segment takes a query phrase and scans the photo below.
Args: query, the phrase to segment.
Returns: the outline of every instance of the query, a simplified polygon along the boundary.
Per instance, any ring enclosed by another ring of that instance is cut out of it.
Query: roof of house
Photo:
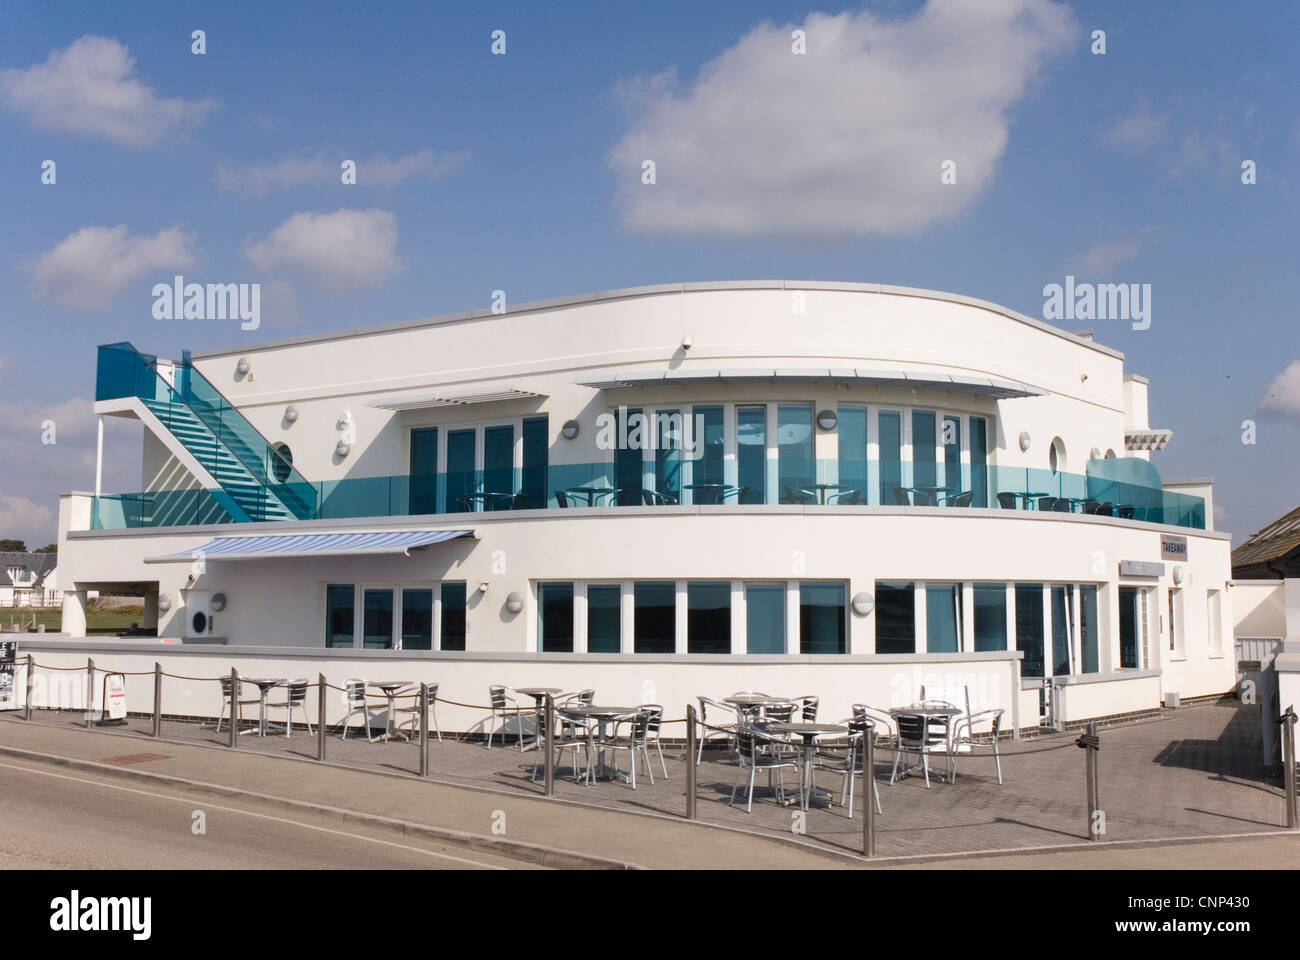
[[[8,570],[14,567],[24,567],[29,574],[34,572],[37,584],[41,583],[49,573],[57,567],[57,553],[0,552],[0,585],[14,585]],[[25,581],[22,586],[29,586]]]
[[[1252,564],[1258,564],[1282,558],[1300,547],[1300,507],[1297,507],[1282,517],[1258,531],[1232,551],[1231,560],[1234,568]]]

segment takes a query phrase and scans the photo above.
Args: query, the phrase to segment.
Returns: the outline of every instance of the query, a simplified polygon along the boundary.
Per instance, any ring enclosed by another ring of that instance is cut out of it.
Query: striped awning
[[[219,536],[200,546],[174,554],[145,558],[144,563],[154,563],[202,560],[248,560],[280,557],[285,558],[349,555],[380,555],[409,554],[413,550],[449,540],[475,537],[474,530],[459,529],[455,530],[384,531],[314,534]]]

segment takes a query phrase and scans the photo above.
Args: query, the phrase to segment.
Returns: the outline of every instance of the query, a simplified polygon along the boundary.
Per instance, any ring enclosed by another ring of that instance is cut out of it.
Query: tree
[[[18,539],[0,539],[0,552],[18,552],[20,553],[27,552],[25,541]]]
[[[33,551],[38,554],[55,553],[59,552],[57,543],[52,543]]]

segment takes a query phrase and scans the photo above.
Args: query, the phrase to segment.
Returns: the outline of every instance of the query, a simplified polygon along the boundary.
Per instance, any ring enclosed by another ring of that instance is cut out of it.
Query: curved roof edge
[[[966,296],[927,289],[879,284],[824,281],[773,281],[734,281],[688,282],[641,286],[530,302],[507,308],[506,314],[520,314],[596,302],[692,292],[783,289],[792,290],[825,290],[916,297],[960,304],[996,313],[1108,356],[1123,360],[1121,352],[994,303]],[[489,308],[432,317],[255,343],[191,352],[195,359],[223,356],[254,350],[270,349],[394,332],[450,323],[462,322],[499,316]]]

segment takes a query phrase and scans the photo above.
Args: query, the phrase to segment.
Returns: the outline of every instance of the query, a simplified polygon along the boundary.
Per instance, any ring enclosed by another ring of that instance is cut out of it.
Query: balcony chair
[[[420,731],[421,709],[418,698],[418,686],[416,686],[417,696],[413,705],[395,708],[394,714],[409,714],[408,719],[399,722],[396,728],[400,730],[403,724],[410,724],[412,735]],[[440,743],[442,739],[436,716],[436,706],[439,684],[435,682],[426,685],[428,697],[428,718],[435,733]]]
[[[859,487],[855,489],[834,494],[827,498],[828,503],[833,502],[840,504],[857,505],[860,503],[862,491]]]
[[[974,495],[973,491],[964,491],[946,499],[944,505],[950,507],[971,507]]]
[[[951,757],[951,780],[955,781],[957,756],[962,753],[970,753],[973,745],[992,746],[999,785],[1003,783],[998,748],[998,736],[1004,711],[1000,708],[985,709],[978,712],[972,712],[968,686],[921,687],[922,698],[932,697],[954,705],[963,712],[953,718],[948,727],[948,752]],[[991,731],[981,729],[986,723],[991,725]]]
[[[223,718],[228,717],[230,708],[231,692],[231,678],[223,675],[220,679],[222,699],[222,704],[216,727],[216,732],[220,732]],[[259,706],[261,701],[257,698],[251,699],[236,699],[236,718],[234,722],[236,726],[243,721],[242,712],[243,706]],[[244,682],[240,680],[241,688]]]
[[[899,486],[893,489],[893,497],[896,505],[905,506],[909,506],[913,505],[908,491]]]
[[[1054,511],[1058,502],[1058,498],[1050,496],[1044,496],[1037,499],[1037,510],[1041,512],[1048,511],[1046,512]]]
[[[1135,507],[1131,505],[1120,505],[1117,510],[1116,516],[1121,519],[1135,519]]]
[[[1018,502],[1019,497],[1016,493],[1003,491],[996,494],[997,501],[1000,507],[1004,509],[1017,509]]]
[[[647,488],[642,490],[642,496],[645,506],[675,505],[679,502],[675,497],[652,490]]]
[[[867,730],[874,729],[874,724],[869,718],[855,718],[838,721],[849,727],[848,736],[833,739],[819,740],[815,748],[814,763],[817,767],[842,772],[841,804],[847,803],[847,815],[852,818],[855,787],[854,776],[865,760],[865,735]],[[877,788],[874,792],[877,813],[882,813],[879,791]],[[874,770],[863,774],[874,776]]]
[[[815,500],[802,490],[797,492],[790,486],[785,486],[781,500],[781,504],[790,504],[807,505]]]
[[[740,713],[731,705],[702,696],[698,696],[700,733],[698,737],[697,764],[702,761],[702,751],[707,740],[711,738],[724,738],[730,746],[736,735],[740,721]],[[713,720],[709,718],[709,708],[714,710]]]
[[[1094,512],[1099,516],[1113,516],[1113,502],[1108,501],[1100,503]]]
[[[1063,497],[1064,498],[1057,499],[1054,505],[1054,512],[1073,512],[1073,504],[1070,500]]]
[[[508,687],[502,685],[489,685],[489,698],[491,713],[489,734],[487,748],[491,749],[493,737],[499,733],[504,739],[511,715],[516,717],[519,724],[519,745],[521,753],[525,750],[524,743],[523,717],[519,710],[518,702],[507,694]],[[500,726],[495,723],[499,718]]]
[[[307,726],[309,736],[313,731],[307,715],[306,704],[308,681],[304,679],[295,679],[282,687],[286,692],[286,700],[277,702],[267,702],[266,710],[282,709],[286,710],[285,734],[287,740],[291,734],[293,710],[299,710],[303,725]]]
[[[769,783],[773,772],[777,772],[778,798],[784,801],[784,788],[782,771],[787,768],[798,770],[798,762],[790,756],[781,753],[779,749],[783,744],[753,727],[745,725],[736,731],[738,756],[737,775],[730,802],[734,806],[736,792],[745,769],[749,770],[746,811],[751,813],[755,775],[761,768],[769,773]]]
[[[367,681],[363,679],[345,679],[345,703],[348,709],[342,722],[343,726],[341,739],[346,740],[349,729],[348,722],[355,714],[361,714],[365,724],[364,728],[369,742],[374,742],[374,738],[371,734],[371,723],[374,714],[369,705],[367,697]]]
[[[569,506],[568,497],[565,492],[557,490],[554,494],[558,508],[568,508]]]

